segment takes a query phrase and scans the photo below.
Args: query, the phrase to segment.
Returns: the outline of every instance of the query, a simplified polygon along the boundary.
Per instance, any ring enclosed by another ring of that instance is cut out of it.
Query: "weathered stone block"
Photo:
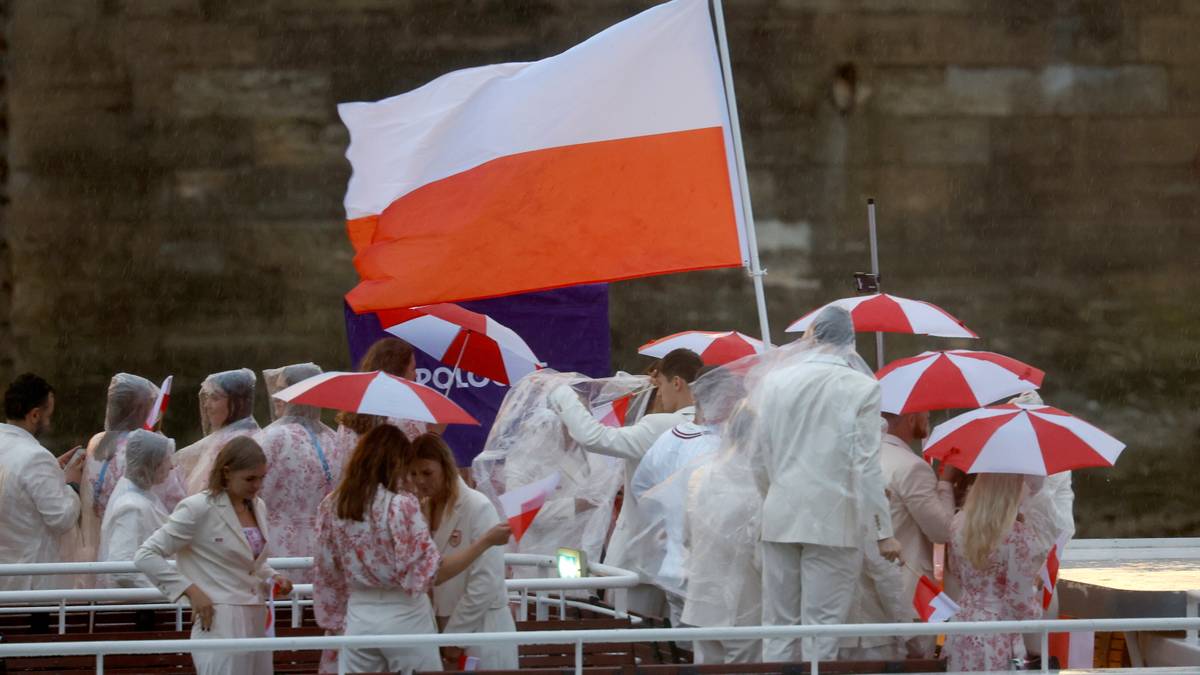
[[[1105,114],[1126,115],[1164,112],[1168,108],[1169,85],[1166,69],[1160,66],[1119,66],[1113,67],[1056,65],[1034,70],[1019,68],[947,68],[939,82],[935,71],[881,69],[879,92],[873,99],[873,106],[885,112],[906,115],[937,115],[958,114],[1004,116],[1016,114]]]
[[[1008,163],[1042,165],[1064,165],[1073,161],[1076,144],[1069,119],[1060,117],[1015,117],[1011,118],[996,118],[991,121],[991,132],[990,137],[992,161],[999,163]]]
[[[987,164],[990,158],[990,134],[987,120],[979,118],[948,118],[915,120],[900,118],[883,131],[877,141],[880,146],[880,159],[885,162],[913,165],[954,165]]]
[[[1200,150],[1200,116],[1181,118],[1114,119],[1088,120],[1082,122],[1083,133],[1080,142],[1087,162],[1094,165],[1121,164],[1191,165]]]
[[[349,136],[345,126],[338,122],[325,124],[300,121],[286,121],[277,123],[259,122],[254,127],[255,163],[265,166],[336,164],[339,158],[343,157],[349,144]]]
[[[239,70],[217,69],[193,72],[185,71],[179,73],[174,81],[173,90],[180,115],[184,117],[197,117],[211,115],[254,117],[265,119],[296,119],[327,120],[333,118],[334,106],[329,97],[330,74],[319,71],[274,70],[255,69]]]
[[[1170,104],[1171,112],[1176,113],[1191,114],[1200,112],[1200,65],[1193,67],[1172,67],[1170,74]]]
[[[1200,63],[1200,40],[1196,39],[1200,32],[1200,17],[1148,17],[1142,20],[1140,37],[1141,55],[1145,60],[1181,64],[1193,64]]]

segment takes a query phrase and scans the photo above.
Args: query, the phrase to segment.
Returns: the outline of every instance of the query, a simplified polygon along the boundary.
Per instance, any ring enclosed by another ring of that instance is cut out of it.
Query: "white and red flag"
[[[634,392],[610,401],[596,405],[592,409],[593,417],[603,425],[616,428],[624,427],[630,407],[634,397],[638,392]]]
[[[165,379],[160,387],[160,391],[144,425],[144,429],[149,430],[153,430],[162,419],[169,404],[170,394],[173,381],[173,375],[169,375]]]
[[[1042,583],[1042,606],[1044,610],[1049,608],[1054,595],[1059,572],[1061,556],[1069,539],[1066,535],[1060,537],[1050,550],[1045,563],[1039,572]]]
[[[706,0],[673,0],[646,10],[557,55],[534,62],[496,64],[452,72],[410,92],[376,102],[342,103],[337,109],[351,136],[347,156],[353,169],[344,204],[360,282],[345,298],[356,312],[448,302],[659,274],[744,265],[747,257],[728,109],[712,21]]]
[[[557,471],[550,475],[532,483],[516,488],[498,496],[503,515],[511,526],[514,538],[518,542],[528,529],[543,505],[558,486],[561,476]]]
[[[960,609],[959,605],[926,576],[922,575],[919,580],[913,597],[913,606],[922,620],[929,623],[944,622],[953,617]]]

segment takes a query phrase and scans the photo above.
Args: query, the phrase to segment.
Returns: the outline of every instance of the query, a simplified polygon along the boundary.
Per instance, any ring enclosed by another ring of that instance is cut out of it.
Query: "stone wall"
[[[1193,245],[1200,223],[1200,1],[1183,0],[726,0],[726,12],[775,338],[787,322],[824,301],[850,294],[850,273],[867,269],[865,198],[879,201],[881,258],[887,290],[941,304],[986,337],[976,344],[889,337],[889,356],[958,345],[1002,351],[1047,370],[1046,398],[1111,430],[1131,445],[1118,470],[1078,476],[1082,534],[1197,534],[1200,500],[1177,473],[1192,465],[1200,432],[1197,327]],[[6,7],[7,204],[1,225],[10,256],[12,294],[0,293],[3,375],[30,368],[54,380],[62,399],[55,444],[83,439],[101,426],[103,387],[114,370],[177,376],[178,395],[168,431],[186,441],[196,435],[194,392],[201,377],[215,370],[313,360],[328,368],[347,367],[339,297],[354,281],[339,205],[349,173],[335,103],[392,96],[454,68],[549,56],[652,3],[632,0],[65,0],[9,0]],[[633,349],[645,339],[688,328],[757,329],[749,283],[742,272],[709,272],[624,283],[612,287],[616,364],[638,368]]]

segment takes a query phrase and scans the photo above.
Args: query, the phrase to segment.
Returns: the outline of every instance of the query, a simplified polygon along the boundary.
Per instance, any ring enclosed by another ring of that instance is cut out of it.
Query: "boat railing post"
[[[58,633],[61,635],[66,633],[66,600],[64,599],[60,601],[59,608],[59,622]]]
[[[623,587],[613,588],[613,603],[614,613],[616,618],[628,618],[628,589]]]
[[[1045,673],[1049,672],[1050,653],[1049,652],[1049,629],[1043,629],[1040,634],[1041,671]]]
[[[583,644],[582,640],[577,640],[575,643],[575,675],[582,675],[583,671]]]
[[[1190,618],[1195,618],[1200,615],[1200,591],[1194,590],[1187,591],[1186,608],[1186,616]],[[1186,637],[1185,641],[1189,644],[1196,645],[1200,642],[1197,629],[1193,629],[1186,630]]]
[[[103,675],[104,671],[104,654],[100,653],[96,655],[96,671],[97,675]]]

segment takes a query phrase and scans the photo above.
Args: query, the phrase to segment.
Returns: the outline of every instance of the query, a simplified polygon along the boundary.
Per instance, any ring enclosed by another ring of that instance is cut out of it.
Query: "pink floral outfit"
[[[343,460],[332,431],[317,420],[296,416],[284,416],[254,436],[267,458],[268,468],[260,495],[267,505],[269,521],[267,528],[272,554],[282,557],[305,557],[315,555],[317,515],[322,499],[336,487],[341,475]],[[304,584],[309,574],[301,574],[297,580]]]
[[[962,610],[951,620],[956,621],[1039,620],[1042,616],[1040,597],[1035,588],[1035,578],[1048,553],[1038,547],[1036,534],[1028,524],[1018,519],[991,557],[985,570],[976,569],[966,557],[964,545],[964,513],[955,515],[952,525],[952,539],[949,549],[949,572],[957,578],[960,590],[958,601]],[[1023,638],[1018,634],[948,635],[944,649],[949,658],[948,670],[954,672],[1008,670],[1012,658],[1024,659],[1026,654]]]
[[[315,557],[314,608],[318,624],[332,633],[359,634],[436,633],[429,594],[441,562],[441,557],[421,512],[418,500],[409,493],[395,493],[379,487],[369,505],[362,521],[337,518],[334,498],[326,498],[320,506],[318,518],[318,544]],[[347,650],[346,658],[351,672],[441,669],[437,648]]]

